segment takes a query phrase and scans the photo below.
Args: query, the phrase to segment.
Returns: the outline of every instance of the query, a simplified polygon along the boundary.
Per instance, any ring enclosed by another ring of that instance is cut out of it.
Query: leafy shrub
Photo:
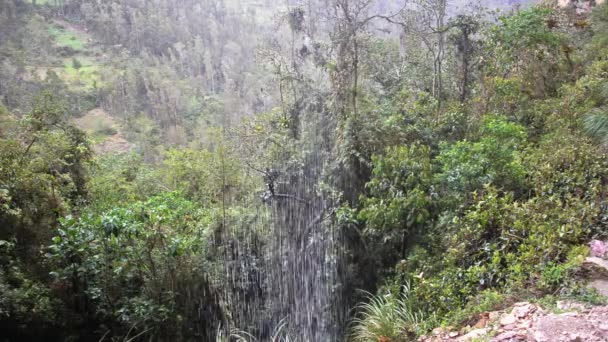
[[[358,215],[358,219],[367,223],[368,234],[383,234],[386,242],[390,241],[403,243],[401,235],[410,236],[415,235],[428,218],[432,200],[430,188],[432,184],[432,167],[429,147],[414,144],[408,147],[401,147],[389,148],[383,156],[373,157],[374,166],[372,179],[367,183],[368,195],[362,198],[363,208]]]
[[[459,197],[463,197],[474,191],[482,189],[484,185],[489,184],[500,187],[506,190],[515,191],[521,190],[524,178],[524,169],[520,161],[519,154],[523,149],[526,139],[526,133],[522,126],[509,122],[499,117],[490,117],[485,119],[481,131],[481,138],[476,142],[463,140],[452,145],[443,144],[439,155],[437,159],[443,168],[438,177],[446,191]]]
[[[482,291],[470,300],[468,302],[464,308],[460,310],[456,310],[447,317],[447,324],[454,326],[471,325],[480,318],[479,315],[480,314],[501,309],[506,305],[507,297],[503,294],[494,290],[488,289]]]
[[[191,314],[182,310],[189,307],[188,299],[177,287],[194,290],[206,282],[200,268],[200,254],[205,248],[203,227],[199,225],[200,213],[195,210],[195,205],[174,193],[165,193],[140,202],[135,202],[123,207],[118,207],[100,214],[84,214],[78,219],[70,217],[63,220],[62,226],[50,247],[50,259],[54,266],[53,274],[58,282],[65,284],[76,300],[86,300],[94,306],[95,316],[99,319],[108,319],[122,323],[125,329],[136,327],[138,331],[149,330],[156,333],[161,332],[179,336],[180,317]]]
[[[44,284],[34,279],[24,271],[25,269],[15,256],[15,248],[16,244],[12,241],[0,240],[0,322],[6,319],[10,319],[31,325],[31,327],[43,324],[51,325],[57,323],[59,303],[52,295],[50,290],[44,286]]]

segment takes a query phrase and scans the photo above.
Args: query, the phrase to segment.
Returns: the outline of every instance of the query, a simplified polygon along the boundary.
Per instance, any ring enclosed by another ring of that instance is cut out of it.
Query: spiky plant
[[[219,326],[218,328],[216,342],[226,342],[230,341],[243,342],[258,342],[259,340],[248,332],[240,330],[232,330],[229,336],[225,336],[224,332]],[[273,331],[269,340],[271,342],[299,342],[295,337],[291,336],[287,330],[287,323],[285,319],[281,319],[275,327]]]
[[[420,315],[413,312],[407,294],[407,287],[404,287],[404,291],[399,294],[374,295],[366,292],[367,300],[361,303],[356,306],[357,316],[353,319],[350,331],[350,336],[353,341],[362,342],[394,342],[407,340],[409,334],[420,321]]]
[[[596,108],[591,111],[586,115],[584,123],[586,131],[592,136],[605,146],[608,146],[608,109],[607,105],[602,107]]]
[[[282,319],[277,325],[274,329],[270,340],[272,342],[298,342],[297,338],[292,337],[287,330],[287,323],[285,319]]]
[[[605,146],[608,146],[608,82],[602,82],[592,94],[591,96],[600,106],[593,109],[585,115],[584,122],[584,126],[588,134],[595,138],[599,142]]]

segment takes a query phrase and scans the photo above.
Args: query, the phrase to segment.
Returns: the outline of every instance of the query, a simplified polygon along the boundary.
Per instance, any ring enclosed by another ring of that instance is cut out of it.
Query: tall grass
[[[216,342],[226,342],[230,341],[245,342],[257,342],[261,341],[249,333],[244,331],[238,330],[233,330],[227,338],[221,328],[218,328]],[[266,341],[271,342],[299,342],[299,340],[289,334],[287,327],[287,321],[284,319],[282,319],[273,330],[271,337]]]
[[[417,330],[417,326],[422,320],[420,314],[414,312],[408,297],[408,287],[404,286],[403,291],[399,294],[390,293],[385,295],[376,295],[366,292],[366,301],[357,305],[355,309],[357,313],[351,324],[350,335],[351,340],[359,342],[388,342],[407,341],[413,332]]]

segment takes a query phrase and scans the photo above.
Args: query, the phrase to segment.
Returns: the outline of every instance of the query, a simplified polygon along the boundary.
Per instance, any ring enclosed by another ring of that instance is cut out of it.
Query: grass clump
[[[421,315],[413,311],[412,307],[407,294],[408,287],[404,286],[403,290],[400,294],[390,293],[383,295],[374,295],[366,292],[366,300],[358,305],[355,309],[359,312],[353,322],[353,326],[351,329],[351,337],[353,341],[405,341],[414,336],[422,319]]]

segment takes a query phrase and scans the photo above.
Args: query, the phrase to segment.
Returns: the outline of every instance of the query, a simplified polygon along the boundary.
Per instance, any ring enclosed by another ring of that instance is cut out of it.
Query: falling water
[[[303,342],[312,341],[339,341],[342,334],[343,322],[340,282],[337,273],[337,238],[333,221],[333,209],[337,202],[327,186],[327,171],[331,162],[329,157],[332,143],[322,131],[326,131],[328,114],[324,113],[322,104],[302,109],[303,123],[301,128],[303,139],[295,139],[297,163],[288,163],[284,165],[270,165],[267,171],[277,175],[273,181],[273,193],[267,189],[258,201],[259,210],[256,216],[244,224],[247,228],[237,227],[228,235],[232,237],[224,254],[224,272],[230,286],[218,282],[217,287],[221,289],[224,309],[229,312],[225,320],[233,323],[236,328],[256,336],[260,340],[266,340],[280,324],[285,323],[282,333]]]
[[[332,223],[334,202],[328,191],[321,188],[324,183],[324,171],[328,166],[329,149],[320,132],[323,122],[322,113],[309,112],[301,130],[308,136],[300,151],[303,161],[301,165],[284,170],[271,203],[271,221],[272,241],[265,252],[269,265],[268,279],[271,312],[279,313],[279,317],[284,317],[295,335],[302,341],[336,341],[340,332],[336,311],[341,304],[338,288],[336,250],[336,239]]]

